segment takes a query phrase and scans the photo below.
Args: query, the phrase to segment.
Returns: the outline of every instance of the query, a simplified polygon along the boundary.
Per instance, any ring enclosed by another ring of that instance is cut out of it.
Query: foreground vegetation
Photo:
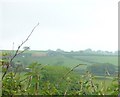
[[[27,67],[26,69],[21,67],[20,65],[17,65],[17,67],[11,66],[7,72],[3,78],[3,76],[6,71],[6,68],[10,61],[9,60],[8,54],[4,53],[3,52],[3,57],[1,61],[2,71],[3,69],[2,80],[2,95],[13,95],[11,96],[18,95],[118,95],[119,92],[118,87],[118,76],[116,75],[108,75],[108,71],[104,71],[104,75],[100,76],[96,76],[86,69],[86,71],[82,72],[78,72],[77,68],[85,65],[87,64],[80,64],[75,66],[71,68],[66,67],[58,65],[57,66],[53,65],[44,65],[40,64],[37,62],[35,62],[28,66]]]

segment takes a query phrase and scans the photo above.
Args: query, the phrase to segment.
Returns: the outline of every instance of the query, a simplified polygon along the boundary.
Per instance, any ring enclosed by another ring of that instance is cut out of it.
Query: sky
[[[17,48],[26,38],[29,34],[33,28],[39,21],[39,25],[34,31],[29,39],[23,46],[28,46],[33,50],[49,50],[47,49],[55,50],[59,48],[63,50],[68,51],[75,50],[73,51],[83,50],[89,48],[93,50],[97,50],[112,51],[118,50],[118,0],[1,0],[0,3],[0,49],[13,49],[13,42],[14,44],[14,49],[18,49]]]

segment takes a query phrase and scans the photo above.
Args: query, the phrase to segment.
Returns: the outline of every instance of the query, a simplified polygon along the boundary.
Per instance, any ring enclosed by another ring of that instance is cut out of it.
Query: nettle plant
[[[81,77],[80,79],[74,80],[73,81],[73,76],[71,76],[71,72],[75,70],[74,69],[85,64],[80,64],[72,68],[61,77],[59,78],[58,76],[58,81],[55,82],[57,83],[53,83],[48,79],[44,81],[43,82],[42,78],[48,77],[43,75],[44,67],[45,69],[46,65],[38,64],[40,63],[35,62],[31,64],[27,67],[28,70],[24,72],[18,72],[20,67],[18,66],[17,66],[13,68],[13,65],[15,65],[13,61],[15,58],[17,56],[25,52],[27,49],[22,50],[24,51],[20,51],[20,49],[23,45],[29,38],[34,30],[39,24],[37,24],[32,30],[28,37],[27,37],[25,41],[23,41],[15,52],[11,54],[7,52],[2,52],[2,58],[0,61],[0,65],[2,69],[2,95],[13,95],[11,96],[18,95],[65,95],[63,96],[68,95],[118,95],[119,91],[118,80],[119,77],[115,77],[112,82],[109,86],[106,86],[106,80],[104,82],[98,83],[95,82],[95,76],[93,76],[88,70],[84,75],[80,75]],[[106,78],[106,76],[104,77]]]

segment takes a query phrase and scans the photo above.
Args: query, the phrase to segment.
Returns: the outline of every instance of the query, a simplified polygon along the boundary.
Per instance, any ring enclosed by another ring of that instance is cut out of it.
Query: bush
[[[87,67],[87,70],[91,72],[91,73],[96,75],[100,75],[104,76],[105,74],[109,75],[113,75],[116,71],[116,66],[112,65],[114,64],[106,63],[102,63],[104,64],[94,64]]]

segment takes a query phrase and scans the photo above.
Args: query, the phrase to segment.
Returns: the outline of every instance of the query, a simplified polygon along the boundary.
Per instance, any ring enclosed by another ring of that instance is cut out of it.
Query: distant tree
[[[22,48],[25,50],[30,50],[30,47],[26,46]]]
[[[89,49],[84,50],[84,53],[92,53],[92,49],[88,48]]]
[[[64,52],[64,50],[58,49],[57,48],[56,52]]]

